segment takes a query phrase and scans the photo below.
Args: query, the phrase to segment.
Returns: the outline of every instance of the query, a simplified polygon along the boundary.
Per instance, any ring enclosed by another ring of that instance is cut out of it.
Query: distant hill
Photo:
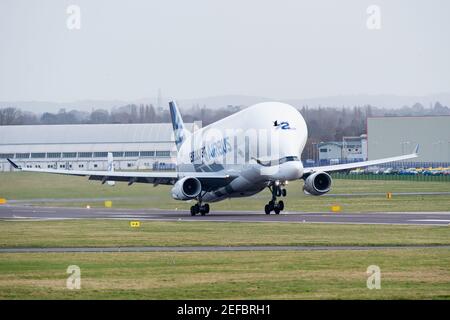
[[[450,93],[441,93],[423,96],[403,96],[387,94],[383,95],[346,95],[312,98],[280,99],[265,97],[238,95],[226,95],[186,99],[177,99],[181,108],[189,108],[196,104],[200,107],[207,106],[208,108],[215,109],[225,107],[229,105],[240,106],[248,106],[256,103],[268,101],[281,101],[300,107],[307,105],[312,108],[316,108],[320,106],[327,107],[344,107],[361,106],[369,104],[376,107],[387,108],[400,108],[404,106],[411,106],[416,103],[421,103],[424,107],[428,107],[438,101],[445,106],[450,106]],[[90,111],[93,109],[110,109],[130,104],[150,104],[157,105],[157,98],[144,98],[131,101],[119,100],[83,100],[72,102],[64,102],[26,101],[0,102],[0,108],[9,107],[16,107],[28,111],[32,111],[36,113],[51,112],[56,112],[62,108],[69,110],[74,109],[84,111]]]

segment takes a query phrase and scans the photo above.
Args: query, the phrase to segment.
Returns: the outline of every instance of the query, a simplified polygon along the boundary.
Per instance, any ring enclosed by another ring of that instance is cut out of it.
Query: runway
[[[337,213],[317,212],[299,212],[285,211],[278,215],[266,215],[261,211],[214,211],[205,216],[192,216],[186,211],[151,209],[140,209],[74,208],[48,207],[37,207],[18,205],[0,205],[0,219],[19,221],[42,220],[83,219],[114,219],[148,221],[194,221],[223,222],[251,222],[272,223],[276,222],[285,223],[319,223],[342,224],[382,224],[450,226],[450,212],[415,212],[393,213],[353,213],[341,212]]]

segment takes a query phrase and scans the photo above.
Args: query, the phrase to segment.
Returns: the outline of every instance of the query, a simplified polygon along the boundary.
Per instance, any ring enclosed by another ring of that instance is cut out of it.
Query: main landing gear
[[[202,205],[200,201],[199,203],[195,204],[196,205],[191,206],[190,210],[191,216],[195,216],[195,215],[199,214],[203,216],[209,213],[210,209],[209,204],[206,204],[208,203]]]
[[[273,210],[275,214],[279,214],[284,208],[284,204],[283,200],[277,201],[277,197],[282,197],[280,196],[286,197],[288,191],[284,188],[278,183],[273,183],[269,188],[272,194],[272,199],[268,202],[270,203],[266,204],[264,210],[267,215],[271,213]]]

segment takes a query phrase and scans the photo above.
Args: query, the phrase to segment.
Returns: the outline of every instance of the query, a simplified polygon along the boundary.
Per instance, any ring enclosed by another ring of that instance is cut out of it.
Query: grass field
[[[88,247],[129,246],[194,246],[213,245],[228,246],[251,245],[345,245],[366,246],[389,245],[387,246],[406,245],[450,245],[450,227],[424,226],[364,225],[333,225],[329,224],[243,223],[191,222],[168,222],[142,221],[140,229],[130,228],[128,221],[116,220],[65,220],[61,221],[0,221],[0,247],[65,247],[84,246]]]
[[[386,250],[339,251],[205,252],[91,253],[0,253],[0,299],[450,299],[450,250],[446,248],[425,248],[397,249]],[[0,247],[143,246],[238,245],[346,245],[369,246],[430,245],[450,245],[450,228],[431,226],[348,225],[332,225],[324,224],[173,222],[143,221],[140,229],[131,229],[127,221],[109,220],[64,220],[60,221],[0,221]],[[68,199],[89,198],[93,202],[74,200],[68,203],[49,203],[49,205],[96,206],[102,205],[95,198],[127,198],[127,200],[113,200],[114,207],[187,209],[190,204],[171,200],[168,186],[134,185],[118,184],[113,188],[83,178],[23,173],[0,174],[0,198],[13,199],[63,198]],[[289,195],[285,202],[288,210],[311,211],[328,211],[331,204],[340,204],[345,211],[448,211],[450,207],[450,196],[395,196],[391,201],[382,196],[358,197],[306,197],[301,191],[301,183],[293,183],[288,186]],[[443,182],[365,181],[335,180],[333,193],[397,192],[421,192],[450,191],[450,184]],[[225,201],[212,205],[213,209],[230,210],[260,210],[269,197],[268,191],[250,198]],[[68,265],[77,265],[81,268],[82,290],[66,289],[67,269]],[[378,265],[381,269],[381,290],[369,290],[366,286],[368,265]]]
[[[425,249],[414,248],[408,249],[347,251],[213,252],[179,253],[175,252],[131,253],[52,253],[0,254],[0,299],[356,299],[450,299],[450,250],[446,248]],[[245,245],[378,245],[394,246],[405,244],[413,245],[450,244],[450,228],[445,227],[341,225],[180,222],[143,222],[140,229],[131,229],[126,221],[94,220],[71,220],[67,221],[42,221],[0,222],[0,247],[124,246]],[[65,285],[67,277],[66,270],[69,265],[76,265],[81,268],[82,290],[68,290]],[[369,291],[366,286],[368,265],[379,265],[382,273],[382,289]]]
[[[197,253],[162,253],[42,254],[0,254],[0,299],[193,299],[450,299],[450,256],[445,249],[409,249],[405,250],[305,252],[219,252]],[[68,290],[66,286],[66,270],[69,265],[78,265],[81,270],[81,290]],[[381,290],[369,290],[366,286],[367,277],[366,270],[369,265],[378,265],[381,270]]]
[[[129,186],[125,183],[118,183],[113,187],[90,181],[85,178],[54,175],[26,173],[0,173],[0,197],[12,200],[49,198],[62,199],[69,199],[69,202],[59,203],[42,203],[38,205],[57,206],[76,206],[83,207],[89,204],[92,207],[102,206],[102,202],[75,200],[82,198],[92,199],[99,198],[109,198],[113,199],[113,206],[119,208],[154,208],[188,210],[191,204],[173,200],[170,195],[170,186],[161,186],[155,187],[145,184],[136,184]],[[347,197],[317,197],[305,195],[302,191],[302,182],[295,182],[288,185],[288,197],[284,199],[286,210],[316,212],[330,211],[330,205],[339,204],[345,212],[402,211],[450,211],[450,195],[439,195],[395,196],[388,201],[384,195],[365,196],[363,202],[361,198]],[[377,181],[350,180],[334,179],[331,194],[350,193],[383,192],[450,192],[450,183],[446,182]],[[252,197],[228,200],[212,204],[212,210],[262,210],[270,195],[268,191],[264,191]],[[115,201],[114,198],[127,198]]]

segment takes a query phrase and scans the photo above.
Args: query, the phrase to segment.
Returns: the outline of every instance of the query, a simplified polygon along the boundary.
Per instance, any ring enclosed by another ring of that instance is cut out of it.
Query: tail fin
[[[169,103],[171,118],[172,123],[174,132],[175,141],[177,149],[178,151],[185,139],[187,132],[184,125],[182,118],[175,101],[170,101]]]

